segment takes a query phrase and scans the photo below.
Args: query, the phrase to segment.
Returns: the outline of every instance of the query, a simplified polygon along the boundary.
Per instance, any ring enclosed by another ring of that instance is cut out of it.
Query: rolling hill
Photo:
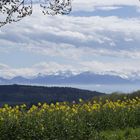
[[[76,102],[81,98],[85,100],[87,100],[97,96],[106,95],[103,93],[98,92],[94,91],[84,90],[74,88],[64,87],[52,87],[34,86],[16,85],[1,85],[0,88],[0,106],[2,106],[4,104],[11,104],[9,105],[20,104],[25,103],[29,105],[31,104],[35,104],[39,102],[48,102],[46,103],[69,101],[69,102],[76,101]]]

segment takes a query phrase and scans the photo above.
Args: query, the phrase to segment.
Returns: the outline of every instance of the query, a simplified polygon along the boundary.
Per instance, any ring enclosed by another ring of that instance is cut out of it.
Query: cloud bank
[[[26,18],[21,21],[17,23],[11,24],[1,28],[0,33],[0,76],[5,77],[13,77],[19,75],[25,76],[26,77],[35,75],[38,73],[48,73],[55,72],[60,70],[64,71],[69,70],[80,72],[81,71],[90,71],[104,73],[113,71],[120,75],[131,77],[135,73],[139,74],[140,70],[139,64],[140,56],[140,46],[139,48],[140,40],[140,16],[123,18],[115,15],[107,16],[92,15],[84,16],[80,16],[79,12],[89,12],[93,11],[93,13],[98,10],[111,12],[117,9],[121,9],[126,6],[131,6],[128,8],[135,7],[136,12],[137,14],[139,7],[140,3],[136,0],[116,0],[118,1],[110,0],[86,0],[88,1],[75,0],[73,3],[73,11],[70,15],[66,16],[43,16],[37,4],[34,7],[34,14],[30,17]],[[78,14],[75,16],[76,11]]]

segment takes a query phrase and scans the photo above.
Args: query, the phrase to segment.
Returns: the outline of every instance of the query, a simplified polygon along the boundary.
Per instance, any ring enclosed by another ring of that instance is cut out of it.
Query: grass
[[[121,130],[109,131],[111,130],[101,132],[98,138],[98,139],[107,140],[140,140],[140,128],[128,128]]]

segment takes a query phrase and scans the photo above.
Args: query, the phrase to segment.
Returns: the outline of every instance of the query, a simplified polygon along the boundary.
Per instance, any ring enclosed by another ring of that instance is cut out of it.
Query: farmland
[[[97,100],[86,101],[86,102],[79,98],[79,103],[58,102],[49,104],[45,103],[38,103],[38,105],[34,105],[30,108],[25,105],[27,104],[19,105],[13,107],[6,105],[0,109],[0,139],[3,140],[46,140],[106,140],[110,140],[108,139],[117,140],[130,140],[134,139],[135,140],[139,140],[140,138],[140,98],[136,96],[136,97],[131,99],[124,96],[122,100],[117,99],[115,102],[109,99],[104,99],[104,97],[101,97]]]

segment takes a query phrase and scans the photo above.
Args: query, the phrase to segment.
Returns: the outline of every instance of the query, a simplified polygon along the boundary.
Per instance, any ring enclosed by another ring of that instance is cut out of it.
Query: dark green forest
[[[0,106],[1,106],[5,104],[13,105],[18,104],[22,104],[24,103],[28,105],[36,104],[39,102],[44,102],[51,103],[67,101],[68,102],[74,102],[72,101],[78,102],[79,98],[82,98],[83,100],[87,100],[92,98],[96,96],[101,96],[106,94],[94,91],[84,90],[74,88],[66,87],[49,87],[35,86],[17,85],[1,85],[0,88]]]
[[[118,93],[118,92],[110,94],[103,93],[95,91],[84,90],[75,88],[67,87],[49,87],[37,86],[19,85],[0,85],[0,106],[2,106],[5,104],[13,105],[22,104],[24,103],[31,107],[32,104],[36,104],[39,102],[43,102],[41,103],[47,102],[48,104],[52,103],[61,102],[67,101],[65,102],[78,102],[80,98],[84,100],[84,101],[95,100],[99,101],[102,97],[102,102],[106,102],[106,100],[114,101],[121,100],[125,100],[124,97],[130,99],[132,99],[136,97],[140,97],[140,91],[136,91],[132,93]]]

